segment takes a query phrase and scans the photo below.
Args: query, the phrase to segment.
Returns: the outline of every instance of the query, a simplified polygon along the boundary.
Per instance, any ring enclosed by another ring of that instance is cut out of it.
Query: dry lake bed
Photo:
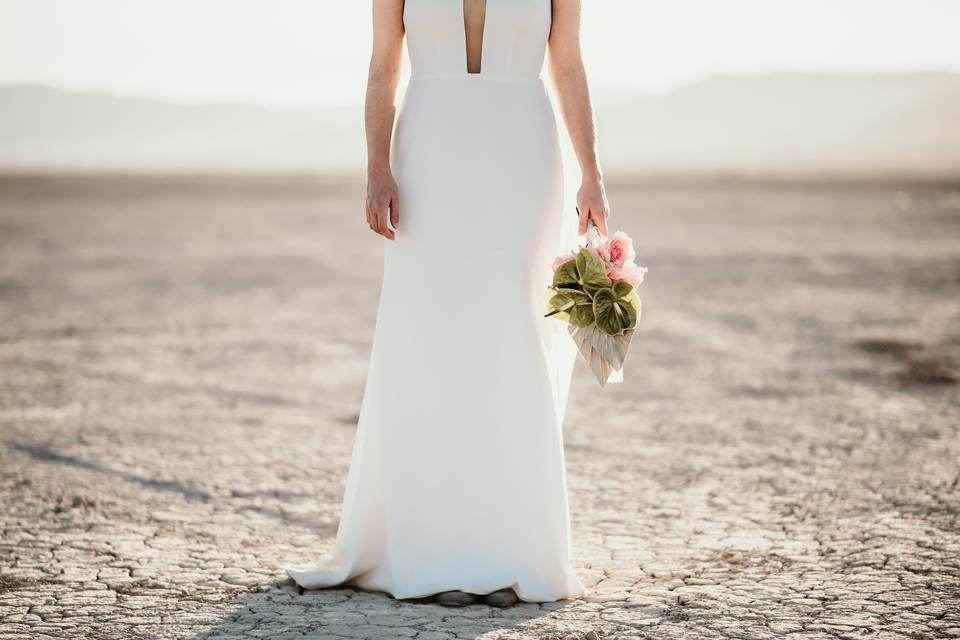
[[[6,176],[0,187],[0,638],[301,638],[465,639],[952,638],[960,632],[960,182],[612,180],[613,225],[633,235],[648,276],[641,288],[645,311],[622,384],[601,393],[583,365],[578,365],[565,432],[575,566],[591,593],[583,600],[493,610],[484,606],[450,609],[346,589],[301,592],[278,567],[318,558],[332,547],[366,370],[382,268],[382,244],[362,221],[362,183],[349,179],[290,177],[104,177]]]

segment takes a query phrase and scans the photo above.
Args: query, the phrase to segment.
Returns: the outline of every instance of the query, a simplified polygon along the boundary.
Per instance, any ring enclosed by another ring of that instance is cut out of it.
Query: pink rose
[[[576,257],[572,254],[567,254],[557,257],[554,261],[552,267],[555,272],[561,265],[574,259]]]
[[[620,266],[615,266],[608,270],[606,275],[612,280],[622,280],[627,282],[635,288],[643,281],[647,269],[639,267],[631,262],[627,262]]]
[[[647,269],[639,266],[631,262],[627,262],[621,267],[623,274],[623,279],[635,287],[642,283]]]
[[[634,260],[636,256],[633,246],[631,238],[620,230],[612,235],[608,242],[609,261],[617,266],[621,266]]]

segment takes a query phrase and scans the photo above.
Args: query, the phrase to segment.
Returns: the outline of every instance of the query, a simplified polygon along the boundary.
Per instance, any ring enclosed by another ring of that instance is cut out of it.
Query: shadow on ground
[[[188,502],[208,503],[213,508],[222,507],[228,504],[239,512],[250,511],[282,522],[286,525],[304,526],[319,533],[335,533],[335,528],[312,517],[293,514],[261,505],[237,504],[235,500],[193,487],[182,482],[152,478],[137,473],[116,469],[103,463],[56,451],[52,447],[42,444],[31,444],[9,440],[2,443],[11,450],[24,454],[36,461],[60,465],[94,473],[108,480],[118,480],[139,485],[147,489],[175,494]],[[273,489],[266,491],[246,491],[232,490],[231,498],[254,499],[263,497],[276,498],[311,497],[310,493],[286,491]],[[74,502],[89,502],[91,507],[96,503],[96,499],[74,496]]]
[[[595,637],[589,629],[581,632],[564,626],[562,622],[562,610],[573,605],[572,601],[542,604],[522,603],[509,608],[497,609],[481,604],[458,608],[443,607],[422,599],[398,600],[382,593],[340,588],[303,590],[288,579],[262,587],[263,591],[251,592],[231,600],[232,613],[216,626],[193,636],[197,640],[219,640],[254,635],[279,640],[307,637],[314,638],[413,638],[435,640],[451,638],[507,638],[519,628],[535,623],[539,638],[577,639]],[[544,624],[554,624],[553,628],[544,628]]]

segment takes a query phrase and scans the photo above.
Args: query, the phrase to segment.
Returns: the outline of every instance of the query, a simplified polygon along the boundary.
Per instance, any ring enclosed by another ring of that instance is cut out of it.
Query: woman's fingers
[[[585,179],[578,192],[577,199],[580,215],[580,235],[585,234],[588,225],[587,218],[593,221],[599,233],[604,236],[608,235],[607,221],[609,213],[609,207],[602,182],[599,178],[597,179]]]
[[[603,236],[608,236],[607,219],[608,214],[605,209],[599,209],[599,214],[592,214],[594,222]]]
[[[395,238],[395,231],[399,221],[399,206],[397,186],[392,176],[387,173],[375,172],[368,177],[367,194],[367,216],[368,226],[375,232],[391,240]]]
[[[368,223],[371,229],[376,233],[381,234],[380,222],[381,218],[380,212],[382,209],[382,205],[375,201],[368,204]]]
[[[578,234],[581,235],[587,233],[588,221],[590,217],[590,212],[589,208],[585,207],[578,207],[579,215],[579,225]]]
[[[383,206],[378,213],[378,233],[389,239],[394,240],[394,233],[390,228],[390,223],[389,219],[390,213],[390,206]]]
[[[390,223],[389,219],[395,206],[391,207],[391,202],[396,202],[396,197],[380,200],[373,200],[367,204],[367,220],[369,228],[378,234],[390,239],[394,239],[394,234],[390,227]]]
[[[395,193],[391,199],[390,205],[389,218],[391,228],[395,231],[398,226],[399,220],[399,203],[397,195]]]
[[[605,236],[608,235],[606,208],[598,206],[585,205],[577,208],[580,212],[579,221],[579,235],[586,234],[589,222],[591,218],[601,234]]]

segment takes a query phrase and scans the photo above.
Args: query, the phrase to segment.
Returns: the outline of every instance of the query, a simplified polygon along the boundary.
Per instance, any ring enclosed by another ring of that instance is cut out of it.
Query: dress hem
[[[299,586],[306,590],[347,589],[384,594],[398,600],[413,600],[430,597],[449,591],[460,591],[480,596],[504,589],[513,589],[519,600],[528,603],[535,604],[582,599],[588,594],[588,590],[580,583],[579,578],[574,578],[580,586],[579,590],[571,594],[554,597],[539,597],[525,596],[521,594],[523,590],[517,581],[488,587],[466,586],[452,582],[450,586],[441,588],[433,587],[426,590],[414,591],[405,591],[384,586],[364,585],[362,582],[363,574],[321,586],[307,586],[310,582],[304,583],[293,574],[309,572],[312,568],[302,569],[286,568],[285,572]]]

